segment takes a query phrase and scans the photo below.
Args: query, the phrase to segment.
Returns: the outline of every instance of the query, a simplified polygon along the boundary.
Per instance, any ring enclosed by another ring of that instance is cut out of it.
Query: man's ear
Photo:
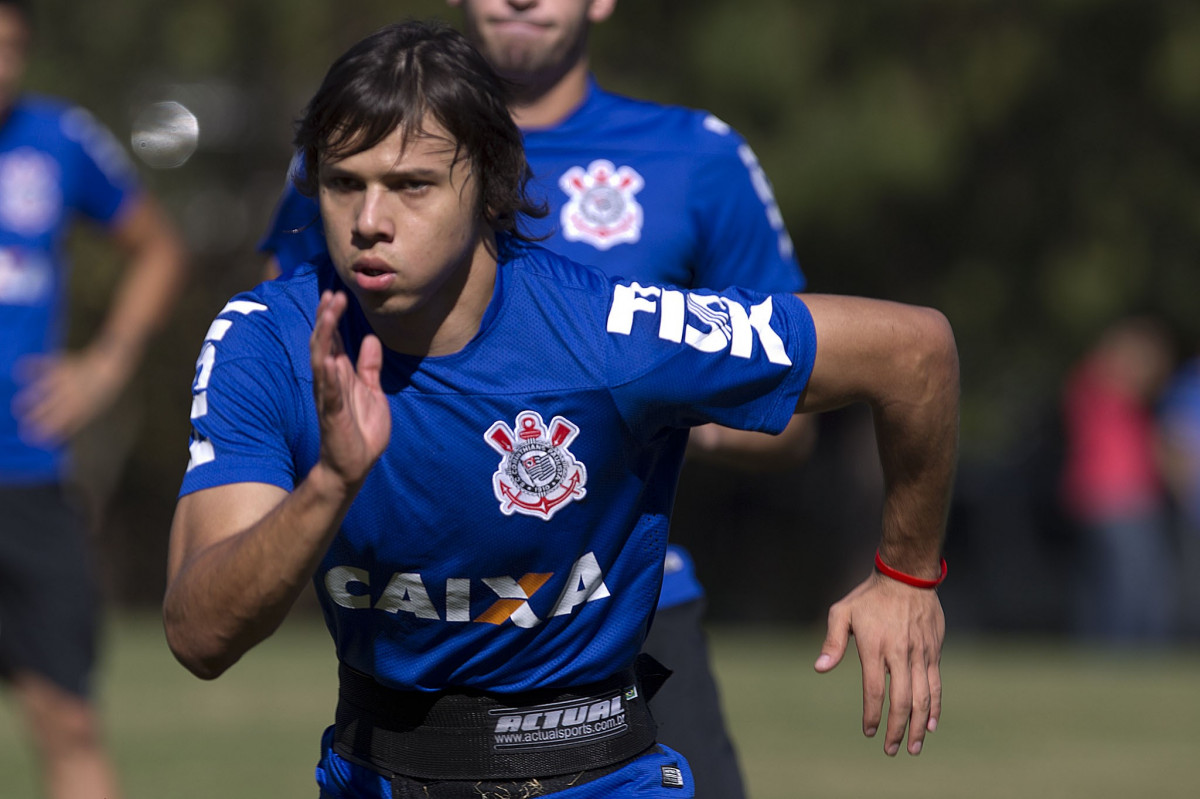
[[[588,9],[588,20],[592,23],[599,23],[608,19],[614,11],[616,6],[617,0],[591,0]],[[448,0],[448,2],[457,3],[461,0]]]

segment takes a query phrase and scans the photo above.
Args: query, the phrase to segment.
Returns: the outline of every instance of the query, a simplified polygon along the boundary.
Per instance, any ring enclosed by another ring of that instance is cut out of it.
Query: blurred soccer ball
[[[183,165],[196,150],[199,136],[199,126],[195,115],[178,102],[168,101],[153,104],[141,112],[134,121],[131,138],[132,151],[150,167],[158,169],[174,168]]]

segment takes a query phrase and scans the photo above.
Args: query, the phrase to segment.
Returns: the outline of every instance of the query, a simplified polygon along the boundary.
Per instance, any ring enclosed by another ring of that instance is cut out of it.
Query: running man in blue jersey
[[[523,133],[527,158],[534,173],[531,196],[547,205],[551,213],[526,225],[544,247],[615,276],[692,288],[722,289],[735,285],[771,292],[798,292],[806,286],[769,183],[746,141],[713,114],[623,97],[603,90],[590,75],[587,44],[590,25],[608,19],[616,0],[448,0],[462,9],[464,34],[514,88],[509,110]],[[687,552],[672,544],[664,562],[664,586],[646,650],[675,672],[651,705],[663,740],[692,760],[701,796],[741,799],[745,794],[736,755],[725,724],[702,625],[706,596]],[[811,449],[815,427],[810,416],[798,416],[777,436],[710,425],[692,430],[689,454],[752,469],[792,467],[802,461]],[[261,248],[272,254],[275,269],[287,273],[326,250],[315,200],[297,192],[290,180]]]
[[[179,660],[200,677],[215,678],[279,626],[308,580],[313,580],[339,659],[339,705],[316,773],[323,797],[690,797],[694,789],[686,759],[656,740],[645,700],[662,676],[638,654],[656,608],[674,490],[691,426],[710,423],[769,432],[782,430],[793,414],[866,400],[873,408],[888,486],[879,555],[894,576],[874,574],[831,610],[829,632],[815,667],[823,672],[837,666],[853,634],[863,666],[865,733],[885,725],[884,751],[918,753],[941,713],[940,655],[945,622],[934,585],[956,455],[958,360],[947,320],[936,311],[856,298],[677,289],[612,278],[528,242],[517,220],[536,212],[523,190],[528,166],[497,75],[461,35],[442,24],[411,22],[387,27],[357,44],[333,65],[300,121],[295,142],[304,162],[303,190],[318,197],[330,256],[233,298],[207,332],[193,385],[191,455],[172,527],[164,615],[168,641]]]
[[[167,318],[184,276],[183,247],[157,203],[138,184],[135,171],[116,140],[84,110],[54,99],[24,94],[20,90],[31,31],[27,3],[0,0],[0,674],[13,690],[31,732],[48,799],[115,799],[118,795],[113,770],[104,751],[91,694],[90,678],[96,649],[98,603],[83,519],[68,496],[70,473],[65,443],[113,402],[136,367],[147,339]],[[65,239],[77,216],[95,222],[128,255],[129,269],[102,328],[88,346],[76,353],[62,353],[69,271],[64,257]]]

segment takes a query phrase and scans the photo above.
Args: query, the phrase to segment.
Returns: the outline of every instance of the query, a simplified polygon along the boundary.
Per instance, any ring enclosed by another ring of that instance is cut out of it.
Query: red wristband
[[[941,569],[940,576],[935,579],[923,579],[899,571],[887,565],[883,560],[878,550],[875,555],[875,566],[878,571],[885,576],[916,588],[929,589],[935,588],[945,580],[948,568],[945,558],[940,560]]]

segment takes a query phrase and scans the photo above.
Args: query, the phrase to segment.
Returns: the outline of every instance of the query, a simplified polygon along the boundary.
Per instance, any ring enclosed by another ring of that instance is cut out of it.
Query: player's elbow
[[[953,329],[947,317],[939,311],[932,309],[924,309],[925,339],[928,345],[926,355],[930,374],[944,387],[949,387],[957,398],[959,388],[959,357]]]
[[[169,603],[165,603],[163,616],[165,633],[168,646],[177,661],[196,677],[206,680],[212,680],[222,675],[237,659],[237,655],[232,653],[217,636],[205,633],[198,629],[170,607]]]
[[[913,399],[920,404],[956,404],[959,396],[959,359],[954,333],[949,321],[941,312],[931,308],[912,308],[899,350],[902,354],[899,369],[908,379]]]
[[[168,633],[168,643],[173,654],[179,663],[195,676],[204,680],[214,680],[223,674],[237,660],[218,652],[207,651],[200,647],[195,646],[189,641],[175,637]]]

